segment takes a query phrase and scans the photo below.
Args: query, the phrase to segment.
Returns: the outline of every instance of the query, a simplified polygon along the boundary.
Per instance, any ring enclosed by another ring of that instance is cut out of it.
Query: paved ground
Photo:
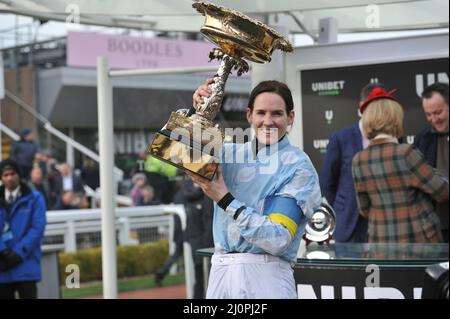
[[[183,283],[182,285],[174,285],[156,288],[144,290],[119,293],[118,299],[186,299],[186,287]],[[86,298],[89,299],[101,299],[103,296],[97,296],[93,297]]]

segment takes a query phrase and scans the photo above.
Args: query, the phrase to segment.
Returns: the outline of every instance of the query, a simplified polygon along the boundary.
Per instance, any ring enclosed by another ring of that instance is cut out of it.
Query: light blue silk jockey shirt
[[[321,203],[321,194],[317,173],[306,153],[290,144],[286,135],[278,143],[260,148],[255,156],[255,141],[242,144],[224,144],[222,148],[222,173],[229,191],[235,198],[229,205],[225,211],[215,203],[214,208],[213,233],[216,253],[220,254],[233,252],[276,255],[294,265],[307,219]],[[247,206],[234,221],[233,216],[241,206]]]

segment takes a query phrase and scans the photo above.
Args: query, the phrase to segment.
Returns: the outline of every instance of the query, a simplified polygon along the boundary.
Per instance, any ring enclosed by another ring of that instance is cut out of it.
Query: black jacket
[[[431,127],[432,126],[428,126],[416,135],[414,142],[414,146],[415,146],[421,151],[424,156],[426,160],[432,167],[436,168],[437,162],[437,154],[438,134],[432,132]]]
[[[62,195],[63,191],[63,177],[59,174],[54,178],[54,182],[52,186],[52,193],[53,193],[58,197]],[[83,194],[85,193],[84,188],[84,183],[81,177],[75,174],[72,174],[73,184],[73,191],[77,193],[81,193]]]

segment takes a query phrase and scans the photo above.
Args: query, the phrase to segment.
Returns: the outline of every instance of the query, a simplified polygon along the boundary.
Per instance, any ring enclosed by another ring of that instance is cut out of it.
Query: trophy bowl
[[[204,2],[196,1],[192,6],[205,17],[205,22],[200,31],[207,39],[218,46],[212,50],[209,56],[210,60],[215,59],[221,60],[217,73],[213,76],[214,82],[209,85],[212,93],[203,103],[196,105],[187,112],[180,110],[172,113],[167,123],[156,135],[148,151],[157,158],[184,170],[188,170],[212,181],[220,161],[220,150],[224,140],[223,130],[212,122],[220,110],[224,94],[224,89],[228,76],[235,69],[238,76],[248,71],[249,67],[245,60],[261,63],[270,62],[272,53],[276,48],[287,52],[292,51],[292,47],[288,40],[267,26],[236,11]]]
[[[260,22],[233,10],[212,4],[203,2],[197,2],[192,5],[197,11],[206,17],[204,24],[201,28],[201,33],[209,40],[217,45],[227,54],[236,58],[244,58],[253,62],[264,63],[270,62],[272,52],[276,49],[280,49],[289,53],[293,50],[291,44],[281,35],[272,29]]]

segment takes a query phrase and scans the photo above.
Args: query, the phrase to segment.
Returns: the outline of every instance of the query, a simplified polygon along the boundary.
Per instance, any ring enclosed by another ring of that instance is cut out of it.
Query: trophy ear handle
[[[187,109],[189,108],[183,108],[176,110],[176,113],[179,114],[189,117],[191,115],[195,113],[195,110],[192,106],[191,108]]]
[[[186,115],[189,117],[194,114],[196,113],[196,109],[192,106],[191,106],[188,111]]]

